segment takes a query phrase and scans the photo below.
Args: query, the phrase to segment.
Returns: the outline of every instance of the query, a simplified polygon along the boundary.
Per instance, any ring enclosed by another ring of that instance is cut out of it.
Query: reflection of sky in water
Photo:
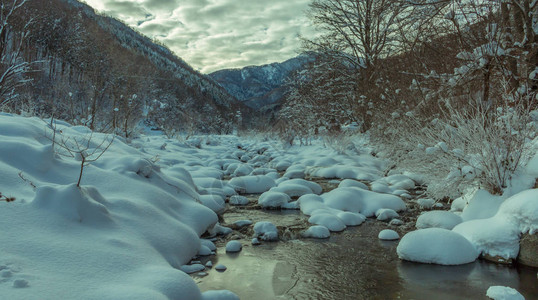
[[[537,271],[527,268],[517,269],[513,267],[498,265],[481,261],[473,263],[459,266],[444,266],[438,265],[420,264],[408,262],[399,262],[397,268],[406,290],[403,294],[404,298],[411,297],[416,297],[422,299],[426,296],[435,297],[435,299],[476,299],[477,295],[485,295],[488,288],[495,285],[508,286],[514,288],[524,295],[528,299],[538,299],[538,280],[536,276]]]

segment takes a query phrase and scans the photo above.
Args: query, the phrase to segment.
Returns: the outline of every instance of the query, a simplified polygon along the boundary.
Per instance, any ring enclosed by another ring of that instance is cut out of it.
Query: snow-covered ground
[[[0,113],[0,199],[13,201],[0,201],[0,218],[3,229],[0,235],[0,294],[10,299],[238,299],[231,291],[210,291],[202,294],[188,273],[204,272],[213,267],[199,263],[197,257],[215,254],[216,248],[210,238],[216,235],[229,234],[232,230],[219,224],[217,215],[225,211],[227,201],[232,205],[245,205],[250,200],[237,194],[248,193],[261,194],[257,204],[263,208],[300,210],[312,225],[301,234],[305,238],[328,238],[331,233],[362,224],[367,217],[400,225],[399,214],[407,209],[406,203],[417,183],[412,174],[383,176],[384,161],[369,155],[369,150],[351,155],[340,154],[319,144],[284,149],[276,142],[225,136],[194,137],[186,141],[168,139],[161,135],[148,134],[127,143],[121,138],[90,132],[87,128],[56,122],[56,135],[46,121]],[[502,197],[495,197],[480,191],[465,200],[463,212],[428,213],[419,218],[417,230],[402,237],[398,251],[401,259],[438,264],[459,264],[473,261],[482,253],[514,258],[520,233],[538,231],[538,193],[529,183],[538,169],[538,156],[520,176],[519,184]],[[277,227],[269,222],[243,220],[235,226],[253,226],[252,241],[234,241],[225,246],[228,252],[239,252],[245,243],[256,244],[279,239]],[[336,180],[337,188],[325,193],[320,185],[307,179],[312,177]],[[384,231],[378,238],[388,240],[399,239],[396,231]],[[430,208],[435,204],[427,199],[419,205]],[[80,188],[77,183],[83,165]],[[227,266],[214,266],[223,272]]]

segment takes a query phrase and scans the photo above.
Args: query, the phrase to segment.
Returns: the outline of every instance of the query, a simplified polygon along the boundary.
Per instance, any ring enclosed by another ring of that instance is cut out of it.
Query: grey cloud
[[[192,66],[204,72],[210,72],[224,68],[231,68],[262,64],[285,60],[297,55],[300,45],[297,35],[310,36],[315,34],[304,14],[310,0],[274,0],[270,2],[263,0],[134,0],[128,1],[98,0],[87,0],[90,4],[99,2],[107,12],[119,17],[148,36],[158,38]],[[148,21],[145,17],[149,12],[154,18]]]

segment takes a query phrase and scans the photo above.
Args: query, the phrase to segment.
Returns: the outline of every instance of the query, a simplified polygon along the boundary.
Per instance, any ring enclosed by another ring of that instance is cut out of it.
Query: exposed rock
[[[494,263],[506,265],[510,265],[514,263],[514,260],[510,258],[508,259],[504,258],[500,256],[493,256],[488,254],[484,254],[480,257],[483,259]]]
[[[518,257],[518,261],[519,263],[527,266],[538,267],[538,234],[531,234],[533,235],[527,233],[522,235],[520,242],[520,251]]]

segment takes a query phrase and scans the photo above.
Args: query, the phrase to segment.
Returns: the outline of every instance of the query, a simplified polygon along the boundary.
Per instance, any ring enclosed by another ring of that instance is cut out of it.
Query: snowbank
[[[217,215],[210,209],[200,203],[201,199],[184,163],[193,157],[184,151],[189,148],[172,142],[163,147],[164,137],[148,137],[143,149],[136,149],[117,138],[97,161],[85,166],[80,189],[76,184],[80,171],[80,162],[51,142],[52,132],[43,121],[36,118],[26,118],[2,114],[0,120],[0,193],[17,199],[10,203],[0,201],[0,220],[10,226],[0,234],[0,269],[9,276],[3,278],[0,290],[2,297],[8,299],[200,299],[202,295],[193,280],[178,268],[186,264],[202,249],[199,237],[217,222]],[[67,140],[89,141],[89,154],[108,136],[97,133],[91,134],[87,128],[58,122],[57,128]],[[160,156],[159,167],[154,163],[156,154]]]

